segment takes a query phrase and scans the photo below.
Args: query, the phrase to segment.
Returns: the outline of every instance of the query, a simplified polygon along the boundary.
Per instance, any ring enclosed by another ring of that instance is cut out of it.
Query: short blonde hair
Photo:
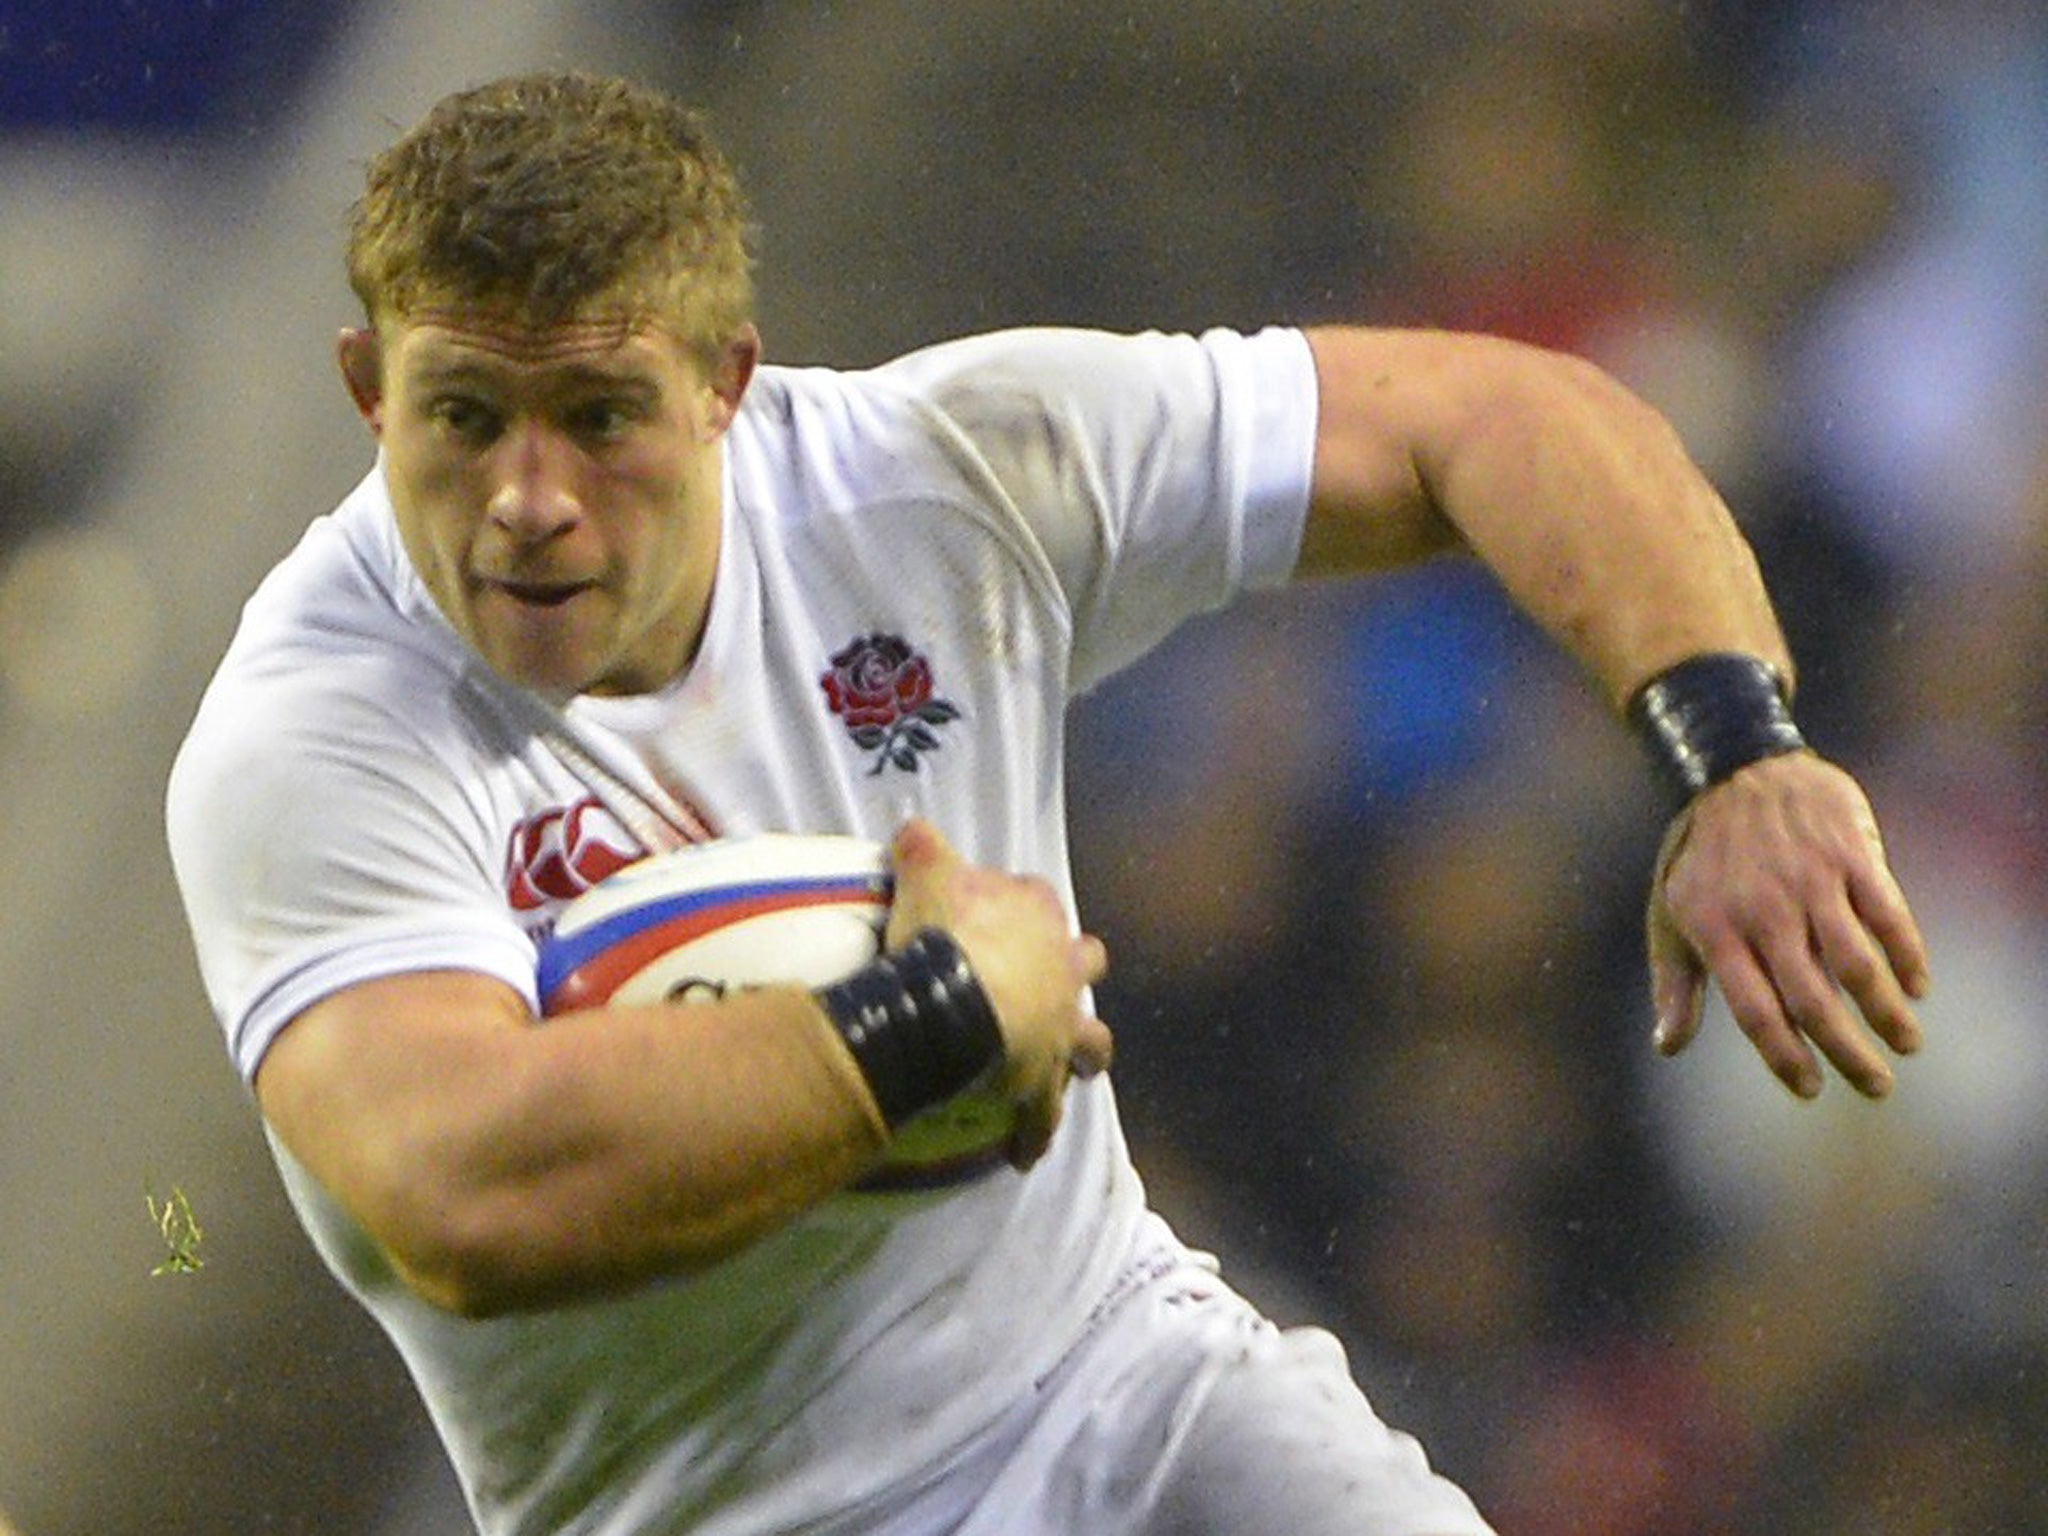
[[[369,162],[364,193],[350,212],[347,256],[349,281],[372,324],[448,304],[498,309],[539,324],[600,315],[664,320],[688,343],[713,356],[751,319],[753,303],[746,208],[736,177],[696,113],[668,96],[628,81],[566,71],[507,78],[443,98],[418,125]]]

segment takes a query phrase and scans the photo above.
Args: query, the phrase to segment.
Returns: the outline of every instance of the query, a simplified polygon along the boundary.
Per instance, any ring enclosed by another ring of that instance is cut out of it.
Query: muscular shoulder
[[[260,824],[272,841],[279,826],[358,814],[373,799],[413,802],[433,793],[454,794],[455,765],[472,758],[482,722],[469,694],[460,646],[411,613],[399,566],[361,492],[331,515],[318,519],[252,595],[180,747],[167,785],[167,815],[175,853],[224,840],[226,828]]]
[[[1258,498],[1276,481],[1305,483],[1306,448],[1288,457],[1289,431],[1264,431],[1269,423],[1284,425],[1305,444],[1313,424],[1313,377],[1305,345],[1297,332],[1120,335],[1079,329],[1029,327],[938,343],[867,371],[767,368],[746,417],[736,457],[745,472],[781,482],[792,506],[851,508],[889,499],[952,500],[1030,553],[1073,595],[1114,562],[1127,539],[1156,525],[1155,510]],[[750,453],[750,436],[773,445]]]

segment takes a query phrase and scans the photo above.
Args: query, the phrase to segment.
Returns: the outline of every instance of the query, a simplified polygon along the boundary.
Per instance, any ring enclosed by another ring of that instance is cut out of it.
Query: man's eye
[[[596,400],[579,405],[569,412],[567,425],[576,436],[591,440],[610,441],[621,437],[637,423],[640,414],[629,403],[612,400]]]
[[[479,401],[463,397],[448,397],[434,402],[430,413],[437,422],[456,435],[471,441],[487,441],[496,436],[501,428],[501,421],[496,411]]]

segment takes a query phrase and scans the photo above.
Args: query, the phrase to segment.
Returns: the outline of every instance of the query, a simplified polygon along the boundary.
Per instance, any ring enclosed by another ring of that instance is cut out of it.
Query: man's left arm
[[[1321,395],[1311,501],[1298,570],[1303,575],[1359,573],[1464,548],[1487,564],[1519,606],[1583,665],[1618,712],[1694,657],[1750,657],[1790,695],[1792,664],[1753,555],[1724,504],[1660,414],[1589,362],[1498,338],[1443,332],[1330,328],[1309,331]],[[1921,1039],[1911,1002],[1928,984],[1924,944],[1886,860],[1866,797],[1846,773],[1807,750],[1770,751],[1696,792],[1668,841],[1650,903],[1650,957],[1659,1049],[1675,1053],[1696,1032],[1707,979],[1720,984],[1734,1017],[1773,1071],[1802,1097],[1819,1092],[1823,1055],[1862,1092],[1879,1097],[1893,1084],[1886,1050],[1912,1052]]]

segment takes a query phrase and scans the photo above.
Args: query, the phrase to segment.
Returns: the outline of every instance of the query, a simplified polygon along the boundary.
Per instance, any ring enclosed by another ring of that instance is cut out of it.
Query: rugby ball
[[[885,848],[869,840],[834,834],[763,833],[718,840],[644,858],[613,874],[566,905],[538,954],[537,995],[544,1019],[599,1006],[716,999],[731,989],[770,984],[828,985],[867,963],[881,950],[893,888]],[[969,1176],[999,1162],[1015,1116],[1009,1101],[995,1094],[968,1092],[899,1126],[883,1170],[869,1188],[926,1187]]]
[[[543,1017],[601,1005],[715,998],[730,987],[791,982],[815,986],[834,982],[873,958],[880,950],[891,890],[884,849],[873,842],[847,836],[773,833],[710,842],[643,859],[618,871],[568,904],[539,954],[538,995]]]

